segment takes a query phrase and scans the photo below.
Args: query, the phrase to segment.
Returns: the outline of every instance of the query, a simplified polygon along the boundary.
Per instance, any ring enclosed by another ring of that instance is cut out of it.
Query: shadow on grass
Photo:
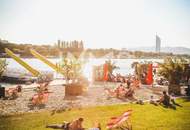
[[[28,106],[30,110],[34,110],[35,108],[40,109],[44,109],[45,108],[45,104],[41,104],[37,105],[28,104]]]
[[[190,102],[190,96],[181,98],[182,100],[183,98],[183,102]]]
[[[7,130],[8,125],[9,126],[11,121],[12,121],[10,117],[8,116],[0,116],[0,123],[1,121],[0,126],[0,130]]]
[[[177,107],[184,107],[178,103],[175,102],[177,101],[172,100],[170,104],[166,106],[167,105],[159,104],[165,108],[174,109],[172,110],[177,110]]]

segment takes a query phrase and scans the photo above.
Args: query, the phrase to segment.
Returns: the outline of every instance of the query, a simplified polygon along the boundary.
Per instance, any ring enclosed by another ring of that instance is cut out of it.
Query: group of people
[[[119,86],[112,90],[113,89],[105,88],[106,92],[107,91],[110,96],[118,98],[122,98],[133,97],[134,93],[134,89],[136,89],[132,86],[127,86],[127,87],[122,84],[119,85]]]
[[[151,95],[150,104],[159,105],[159,104],[162,105],[167,108],[171,108],[176,109],[176,105],[179,106],[180,106],[180,105],[176,103],[173,97],[166,93],[168,92],[164,91],[163,92],[163,93],[159,100],[154,101],[156,100],[153,99],[153,95],[152,97]]]
[[[132,84],[136,86],[136,87],[140,87],[139,86],[140,81],[138,80],[139,79],[134,76],[128,75],[130,76],[123,76],[120,74],[116,74],[116,76],[112,75],[110,75],[110,81],[112,82],[116,82],[127,83],[129,87],[131,83]]]

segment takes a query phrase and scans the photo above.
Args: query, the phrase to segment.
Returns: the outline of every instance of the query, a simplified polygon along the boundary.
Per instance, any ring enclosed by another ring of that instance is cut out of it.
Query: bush
[[[6,59],[0,59],[0,77],[1,77],[3,73],[6,69],[8,64],[6,63]]]

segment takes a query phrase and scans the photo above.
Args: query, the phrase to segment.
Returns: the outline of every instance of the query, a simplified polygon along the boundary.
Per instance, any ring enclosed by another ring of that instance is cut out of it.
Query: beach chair
[[[40,93],[33,95],[32,100],[32,104],[35,105],[45,104],[48,100],[49,93]]]
[[[108,96],[109,95],[111,97],[116,97],[117,95],[117,93],[111,89],[109,88],[105,88],[105,90]]]
[[[9,100],[10,99],[16,99],[18,96],[18,92],[17,88],[10,88],[7,90],[5,90],[5,93]]]
[[[132,126],[129,120],[131,120],[128,118],[130,118],[132,111],[133,110],[129,110],[125,112],[124,112],[121,116],[115,117],[110,118],[110,119],[107,124],[106,128],[110,130],[117,129],[128,130],[132,130]]]
[[[121,98],[125,97],[125,96],[127,92],[127,88],[126,90],[123,86],[118,86],[117,88],[112,90],[113,89],[107,88],[105,88],[107,94],[111,97]]]

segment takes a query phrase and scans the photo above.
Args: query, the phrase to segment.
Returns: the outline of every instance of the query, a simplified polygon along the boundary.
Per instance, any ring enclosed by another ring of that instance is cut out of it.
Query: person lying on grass
[[[63,124],[59,124],[47,125],[46,128],[60,129],[67,130],[83,130],[86,128],[83,128],[82,124],[84,119],[83,118],[79,118],[75,120],[70,122],[67,122]]]
[[[83,129],[82,124],[84,119],[83,118],[79,118],[73,121],[69,124],[69,130],[84,130],[84,127]]]

